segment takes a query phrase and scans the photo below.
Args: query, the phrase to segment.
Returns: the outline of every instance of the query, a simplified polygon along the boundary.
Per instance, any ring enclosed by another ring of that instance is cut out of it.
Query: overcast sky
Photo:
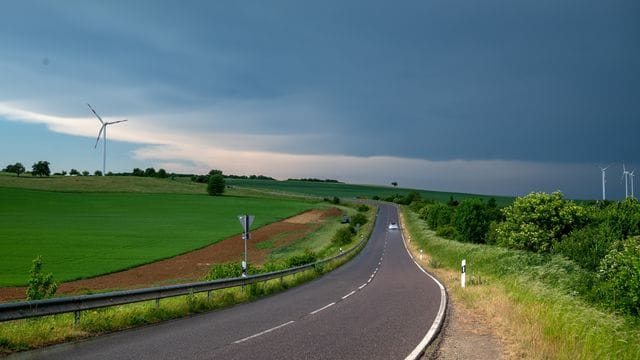
[[[622,162],[640,171],[640,1],[582,0],[256,1],[9,1],[3,3],[0,13],[0,167],[20,161],[28,168],[37,160],[49,160],[54,171],[102,169],[102,144],[94,148],[100,125],[86,106],[89,102],[106,121],[130,120],[108,128],[107,171],[130,171],[135,167],[165,168],[169,172],[204,173],[213,168],[232,174],[262,174],[282,179],[293,177],[331,178],[354,183],[387,184],[395,180],[402,186],[436,190],[512,195],[559,190],[573,198],[601,198],[601,174],[597,165],[614,163],[607,171],[607,193],[610,198],[623,198]]]

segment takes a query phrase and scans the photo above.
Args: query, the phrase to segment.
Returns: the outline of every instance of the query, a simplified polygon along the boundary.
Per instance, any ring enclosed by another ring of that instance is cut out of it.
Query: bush
[[[358,206],[357,209],[360,212],[365,212],[369,211],[370,207],[369,206],[365,204],[362,204]]]
[[[368,221],[367,217],[363,214],[361,213],[357,213],[351,217],[351,222],[355,227],[355,224],[360,224],[360,226],[361,226],[367,223]]]
[[[439,227],[449,225],[451,224],[454,213],[454,208],[450,206],[441,203],[437,203],[432,205],[428,205],[428,209],[426,211],[426,221],[430,228],[437,230]]]
[[[348,244],[352,241],[355,230],[350,225],[349,227],[345,227],[341,228],[337,231],[332,239],[332,243],[337,246],[342,246]]]
[[[288,258],[286,262],[288,268],[293,267],[300,266],[308,264],[313,263],[318,260],[317,254],[309,249],[305,249],[303,254],[296,255]]]
[[[584,269],[592,271],[596,271],[602,259],[609,253],[612,243],[620,238],[615,238],[616,234],[604,224],[590,226],[574,231],[560,241],[555,243],[553,247],[553,252],[563,255],[574,261]]]
[[[572,230],[581,228],[585,225],[588,219],[586,211],[581,207],[572,202],[564,200],[560,191],[549,194],[540,192],[530,194],[516,199],[513,204],[502,210],[506,219],[495,228],[496,244],[507,247],[538,252],[549,252],[554,242],[569,234]]]
[[[458,234],[455,228],[451,225],[443,225],[445,226],[440,226],[436,231],[436,235],[441,237],[450,239],[454,239],[458,237]]]
[[[41,256],[37,256],[32,263],[32,267],[30,271],[30,277],[26,293],[28,301],[34,300],[38,300],[51,297],[54,295],[57,290],[58,285],[53,279],[53,275],[50,273],[45,276],[42,272],[43,261]]]
[[[598,278],[601,282],[600,287],[600,293],[606,304],[610,307],[628,314],[636,316],[640,315],[640,237],[633,237],[617,244],[602,260],[598,274]]]
[[[465,242],[482,243],[486,243],[486,236],[491,222],[498,219],[496,212],[479,198],[463,200],[456,208],[452,223],[458,235],[458,239]]]

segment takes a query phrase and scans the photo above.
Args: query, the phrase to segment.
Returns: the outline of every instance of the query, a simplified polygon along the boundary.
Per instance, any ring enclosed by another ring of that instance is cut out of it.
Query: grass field
[[[227,184],[241,188],[252,188],[263,189],[278,193],[291,194],[303,194],[320,197],[359,198],[370,198],[377,196],[382,198],[397,194],[405,195],[414,189],[388,187],[382,186],[319,182],[297,181],[287,181],[239,179],[226,179]],[[446,202],[452,197],[457,200],[476,197],[487,199],[492,197],[496,199],[497,204],[501,206],[509,204],[513,201],[513,197],[479,195],[463,193],[442,192],[422,190],[417,190],[423,198]]]
[[[42,254],[45,264],[45,271],[52,272],[58,281],[66,281],[108,273],[165,258],[196,249],[241,232],[241,227],[237,219],[238,214],[248,213],[256,215],[254,228],[288,217],[313,207],[311,203],[298,201],[231,196],[213,197],[202,195],[160,194],[133,192],[81,192],[68,184],[55,185],[75,192],[58,192],[0,187],[0,286],[17,286],[26,284],[32,259]],[[44,183],[47,179],[26,179],[31,184],[36,182]],[[111,189],[122,190],[112,185]],[[154,179],[132,179],[145,181]]]

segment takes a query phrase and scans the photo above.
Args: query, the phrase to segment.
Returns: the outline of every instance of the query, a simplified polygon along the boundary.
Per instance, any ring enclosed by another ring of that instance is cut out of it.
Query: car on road
[[[388,228],[390,230],[398,230],[399,228],[398,224],[394,222],[390,222],[392,223],[389,223]]]

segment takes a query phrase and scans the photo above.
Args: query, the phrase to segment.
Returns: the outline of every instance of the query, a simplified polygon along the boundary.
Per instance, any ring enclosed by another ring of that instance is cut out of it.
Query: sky
[[[352,183],[389,185],[434,190],[517,196],[534,191],[562,191],[568,198],[593,199],[602,198],[601,165],[607,168],[607,198],[623,199],[622,164],[640,171],[640,5],[637,0],[523,0],[277,1],[56,1],[8,0],[0,13],[0,168],[19,161],[29,168],[38,160],[50,161],[52,170],[102,170],[103,142],[95,143],[101,125],[86,106],[88,102],[105,121],[129,120],[108,127],[107,171],[122,172],[152,167],[178,173],[207,173],[211,168],[238,175],[260,174],[279,178],[329,178]]]

